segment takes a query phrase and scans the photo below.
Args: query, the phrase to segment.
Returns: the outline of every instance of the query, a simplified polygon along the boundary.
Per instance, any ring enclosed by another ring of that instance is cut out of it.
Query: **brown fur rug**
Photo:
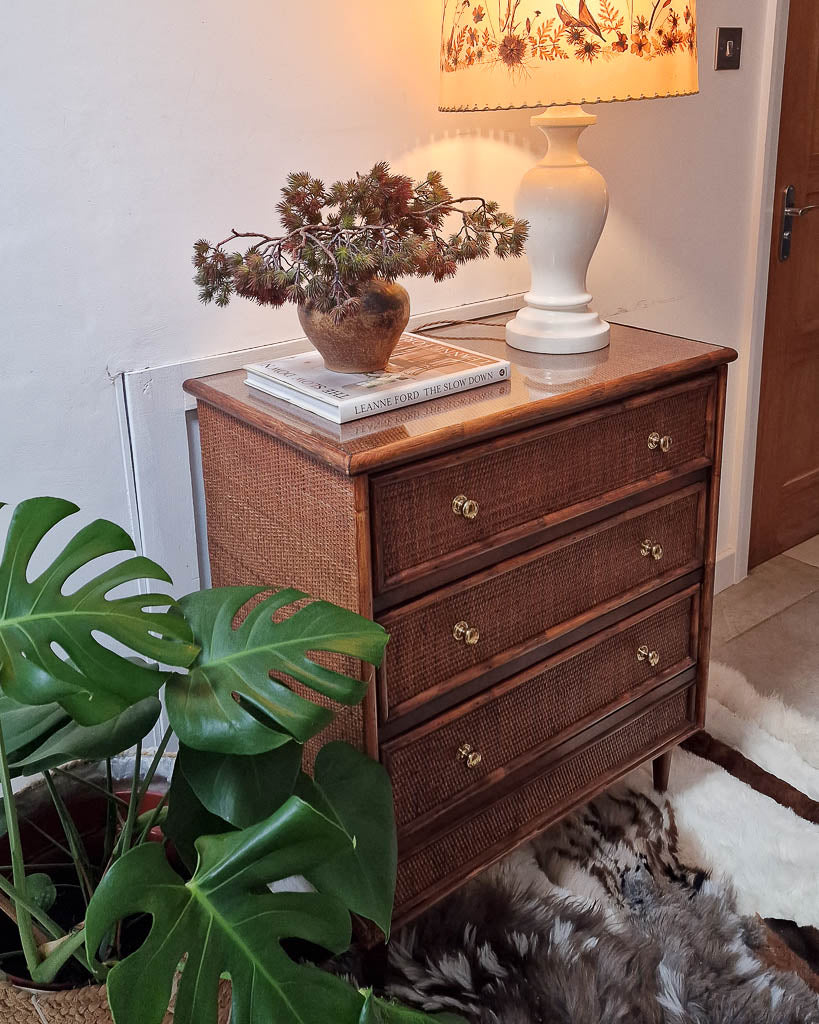
[[[738,915],[732,890],[712,880],[706,871],[680,863],[674,817],[668,803],[660,807],[647,797],[621,788],[593,802],[449,898],[391,941],[388,994],[424,1010],[457,1012],[474,1024],[797,1024],[819,1024],[819,996],[793,971],[779,969],[770,955],[768,930],[760,919]]]

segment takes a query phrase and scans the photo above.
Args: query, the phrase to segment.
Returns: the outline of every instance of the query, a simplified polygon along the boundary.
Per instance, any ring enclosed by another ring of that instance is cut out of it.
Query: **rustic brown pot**
[[[374,279],[362,294],[360,311],[346,315],[339,323],[334,322],[332,314],[319,312],[308,303],[298,307],[299,320],[307,337],[321,355],[327,368],[341,373],[363,373],[383,370],[408,322],[410,306],[408,293],[400,284]]]

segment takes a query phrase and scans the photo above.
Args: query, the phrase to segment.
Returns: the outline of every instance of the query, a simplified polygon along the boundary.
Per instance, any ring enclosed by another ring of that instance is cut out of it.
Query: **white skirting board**
[[[718,593],[739,582],[736,578],[736,551],[732,548],[717,553],[715,569],[715,579],[714,592]]]

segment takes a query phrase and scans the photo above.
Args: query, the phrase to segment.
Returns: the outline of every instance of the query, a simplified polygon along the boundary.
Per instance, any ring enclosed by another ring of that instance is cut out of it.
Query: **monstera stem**
[[[51,798],[63,830],[74,865],[79,882],[84,901],[87,907],[94,890],[90,861],[81,836],[62,797],[59,793],[49,771],[45,770],[41,775]]]
[[[20,894],[23,900],[27,900],[26,880],[15,797],[13,793],[2,725],[0,722],[0,781],[2,785],[3,799],[12,867],[13,885]],[[29,974],[33,976],[40,960],[34,935],[31,915],[21,901],[16,900],[15,905],[19,935]]]
[[[141,741],[137,744],[134,762],[134,771],[126,820],[108,861],[106,871],[123,855],[130,849],[133,839],[136,823],[139,816],[139,808],[145,797],[157,771],[173,733],[172,729],[167,727],[144,778],[140,779],[142,752]],[[138,846],[144,839],[144,835],[139,837]],[[158,817],[161,806],[156,808]]]
[[[117,804],[112,799],[107,802],[106,813],[106,820],[102,864],[107,864],[113,850],[116,837],[117,818]],[[110,756],[106,761],[106,790],[113,798],[114,792],[112,762]]]
[[[137,741],[134,760],[134,767],[129,804],[124,827],[120,837],[121,846],[115,852],[118,857],[128,851],[130,847],[140,799],[140,779],[142,748],[142,741]]]
[[[137,805],[141,804],[147,793],[159,767],[173,733],[173,729],[169,726],[165,731],[157,748],[144,778],[139,788],[137,796]]]

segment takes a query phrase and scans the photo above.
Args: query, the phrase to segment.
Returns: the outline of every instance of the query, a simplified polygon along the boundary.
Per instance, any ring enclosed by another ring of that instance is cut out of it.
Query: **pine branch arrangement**
[[[455,275],[460,264],[494,254],[501,258],[521,255],[529,225],[500,210],[498,204],[479,197],[453,197],[437,171],[430,171],[421,182],[391,172],[387,162],[380,162],[365,174],[327,186],[307,172],[290,173],[277,207],[284,233],[277,235],[234,230],[215,246],[203,238],[194,244],[195,279],[202,302],[226,306],[234,293],[263,305],[308,304],[323,312],[332,312],[339,320],[359,307],[361,294],[373,277],[389,281],[408,276],[431,276],[436,282]],[[240,238],[253,241],[244,254],[224,248]],[[447,231],[446,221],[455,220],[455,230]]]

